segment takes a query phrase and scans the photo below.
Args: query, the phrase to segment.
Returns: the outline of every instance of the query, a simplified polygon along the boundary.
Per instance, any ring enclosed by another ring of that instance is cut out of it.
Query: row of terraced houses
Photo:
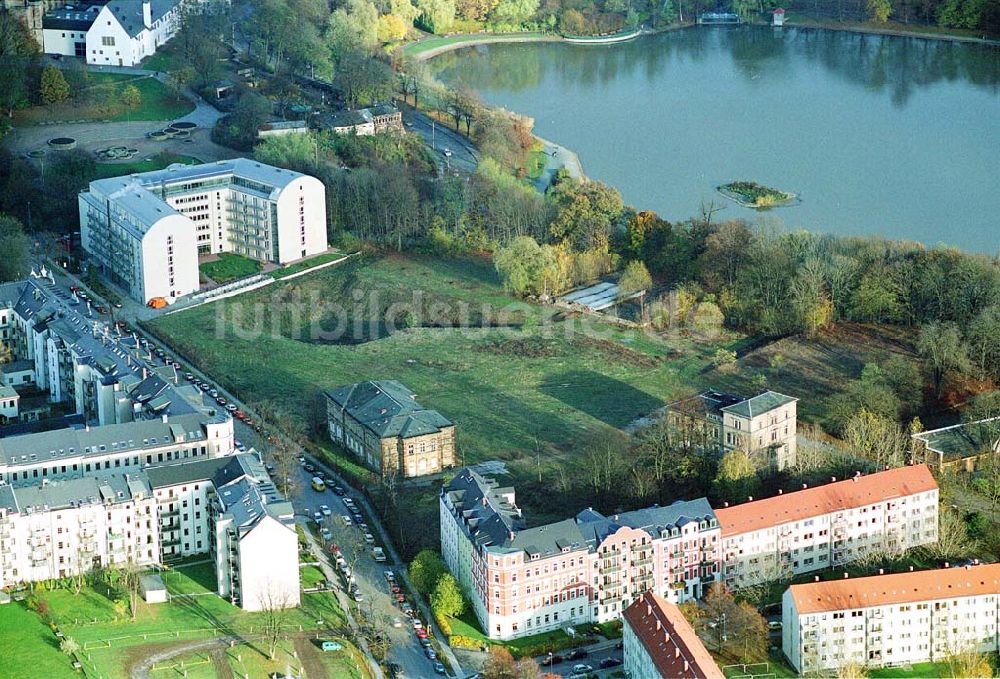
[[[513,490],[466,467],[440,493],[441,545],[444,560],[472,601],[477,617],[491,638],[508,639],[572,625],[615,620],[645,592],[653,592],[672,604],[701,598],[709,584],[722,580],[733,589],[829,568],[890,548],[902,550],[937,541],[938,488],[927,466],[920,464],[842,480],[732,507],[712,508],[704,498],[606,516],[590,508],[559,522],[528,528]]]

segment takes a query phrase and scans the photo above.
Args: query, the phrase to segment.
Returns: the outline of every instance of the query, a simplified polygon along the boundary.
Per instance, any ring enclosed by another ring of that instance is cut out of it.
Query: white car
[[[323,515],[322,513],[317,511],[313,515],[314,520],[318,523],[322,523],[323,519]]]
[[[375,540],[374,536],[370,533],[365,533],[364,536],[364,540],[368,545],[374,544]]]
[[[353,523],[351,517],[346,515],[342,515],[341,518],[345,526],[351,526]]]
[[[394,628],[398,628],[402,627],[402,621],[397,617],[396,617],[392,619],[392,625]]]
[[[326,505],[320,505],[320,510],[324,516],[331,516],[332,512],[330,508]]]
[[[326,540],[328,541],[332,539],[332,534],[327,528],[323,528],[320,532],[322,537]]]
[[[413,618],[412,623],[413,629],[417,630],[423,628],[422,622],[417,618]]]
[[[451,150],[448,147],[444,148],[442,152],[446,157],[450,157],[453,155]]]
[[[589,673],[593,671],[593,666],[586,664],[575,664],[572,670],[573,674],[585,674]]]

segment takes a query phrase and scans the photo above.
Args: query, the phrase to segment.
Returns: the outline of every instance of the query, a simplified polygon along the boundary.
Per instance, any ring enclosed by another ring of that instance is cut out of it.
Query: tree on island
[[[47,65],[42,71],[40,87],[40,93],[42,101],[46,105],[64,102],[70,97],[70,87],[62,72],[53,65]]]

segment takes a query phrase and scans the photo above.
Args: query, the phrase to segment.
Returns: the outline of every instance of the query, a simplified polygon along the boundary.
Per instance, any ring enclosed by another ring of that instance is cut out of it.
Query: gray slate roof
[[[990,418],[913,434],[913,438],[919,439],[925,442],[928,449],[940,454],[946,461],[981,455],[995,449],[1000,438],[1000,418]]]
[[[71,507],[75,503],[89,504],[118,503],[128,502],[137,496],[150,497],[152,493],[147,479],[141,474],[116,474],[98,477],[80,477],[69,479],[51,481],[44,485],[36,485],[14,488],[7,486],[0,488],[0,505],[13,512],[25,513],[29,508],[39,511],[51,510]]]
[[[138,0],[112,0],[106,5],[118,21],[131,37],[135,38],[145,29],[143,18],[143,3]],[[179,4],[182,0],[150,0],[151,6],[151,18],[154,23],[162,18]]]
[[[381,438],[399,437],[408,438],[437,432],[454,425],[437,411],[424,409],[415,399],[415,394],[396,380],[384,381],[368,381],[326,391],[327,396],[350,416]]]
[[[796,398],[791,397],[772,391],[767,391],[729,406],[722,408],[723,412],[728,412],[738,416],[750,418],[763,414],[797,400]]]
[[[82,429],[63,429],[0,439],[0,463],[11,465],[34,465],[40,462],[74,456],[103,455],[110,452],[135,451],[158,447],[175,440],[172,427],[181,426],[187,441],[205,440],[205,434],[201,425],[204,419],[202,415],[183,415],[168,419],[167,424],[160,420],[147,420]]]
[[[666,507],[654,506],[608,517],[590,508],[582,511],[575,517],[532,528],[525,528],[521,511],[502,496],[514,493],[512,488],[499,488],[495,480],[484,477],[468,468],[464,468],[442,490],[461,515],[468,535],[475,545],[501,547],[544,557],[568,551],[595,550],[605,538],[622,527],[642,529],[655,539],[690,522],[710,522],[711,527],[717,526],[717,520],[706,498],[689,501],[678,501]]]

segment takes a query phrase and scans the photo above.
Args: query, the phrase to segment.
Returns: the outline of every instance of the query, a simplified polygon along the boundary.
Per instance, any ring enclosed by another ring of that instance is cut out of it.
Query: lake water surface
[[[716,218],[756,218],[758,213],[719,196],[714,187],[731,180],[750,180],[800,194],[801,204],[768,212],[790,227],[842,234],[877,234],[992,253],[1000,251],[1000,49],[977,45],[807,29],[756,27],[697,27],[610,46],[580,46],[556,43],[498,44],[466,48],[438,56],[429,63],[439,78],[451,84],[462,82],[478,90],[486,101],[534,117],[536,133],[577,152],[588,175],[617,187],[628,203],[676,221],[698,214],[703,201],[726,206]]]

